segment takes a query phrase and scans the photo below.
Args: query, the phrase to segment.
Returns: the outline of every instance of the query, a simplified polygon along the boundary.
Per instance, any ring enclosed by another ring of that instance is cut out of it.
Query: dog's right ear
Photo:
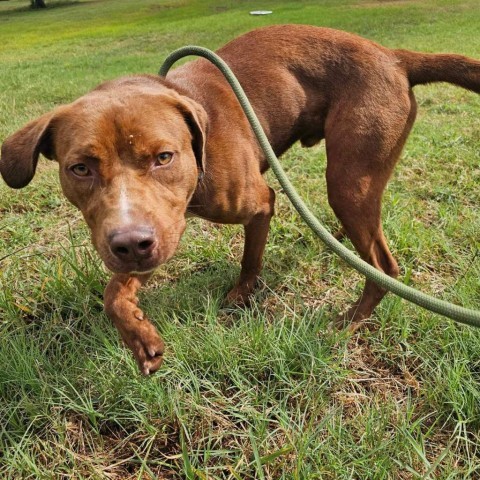
[[[41,153],[46,157],[50,159],[54,159],[53,143],[51,123],[54,116],[52,111],[29,123],[6,139],[1,147],[0,168],[0,172],[3,178],[8,185],[13,188],[21,188],[27,185],[32,179],[35,173],[39,155]]]

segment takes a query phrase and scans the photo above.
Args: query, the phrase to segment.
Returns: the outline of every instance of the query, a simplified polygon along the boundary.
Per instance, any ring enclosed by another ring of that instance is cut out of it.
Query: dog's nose
[[[110,248],[113,254],[122,261],[131,261],[147,259],[151,256],[157,244],[153,229],[146,227],[136,227],[112,232],[109,236]]]

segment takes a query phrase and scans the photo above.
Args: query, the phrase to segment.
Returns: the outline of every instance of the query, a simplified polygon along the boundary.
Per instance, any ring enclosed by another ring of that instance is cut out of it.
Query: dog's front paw
[[[136,299],[116,298],[114,302],[105,302],[105,308],[107,315],[114,323],[126,345],[132,352],[140,370],[145,376],[153,373],[159,369],[163,361],[164,343],[153,324],[145,317],[142,311],[136,305]]]
[[[255,289],[245,284],[237,284],[227,295],[224,302],[225,306],[234,306],[247,307],[249,306]]]
[[[155,328],[149,320],[143,316],[143,312],[137,308],[134,315],[135,319],[123,327],[118,328],[123,339],[133,354],[140,370],[144,375],[148,375],[157,371],[160,367],[163,361],[164,347],[164,343]]]
[[[106,288],[104,298],[105,311],[118,330],[122,338],[134,356],[141,372],[146,376],[158,370],[163,361],[164,343],[155,328],[138,307],[138,300],[137,293],[142,283],[147,280],[148,276],[133,277],[128,275],[116,274],[112,278]]]

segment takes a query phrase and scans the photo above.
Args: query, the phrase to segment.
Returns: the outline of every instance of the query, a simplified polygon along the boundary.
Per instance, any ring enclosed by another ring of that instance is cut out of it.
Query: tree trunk
[[[45,4],[44,0],[31,0],[31,7],[34,8],[46,8],[46,4]]]

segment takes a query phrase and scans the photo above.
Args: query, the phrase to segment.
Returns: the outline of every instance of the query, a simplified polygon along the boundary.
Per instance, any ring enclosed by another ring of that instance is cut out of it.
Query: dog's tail
[[[433,54],[419,53],[406,50],[395,50],[394,52],[406,72],[411,86],[433,82],[446,82],[454,84],[480,94],[480,61],[475,60],[464,56],[453,54]]]

